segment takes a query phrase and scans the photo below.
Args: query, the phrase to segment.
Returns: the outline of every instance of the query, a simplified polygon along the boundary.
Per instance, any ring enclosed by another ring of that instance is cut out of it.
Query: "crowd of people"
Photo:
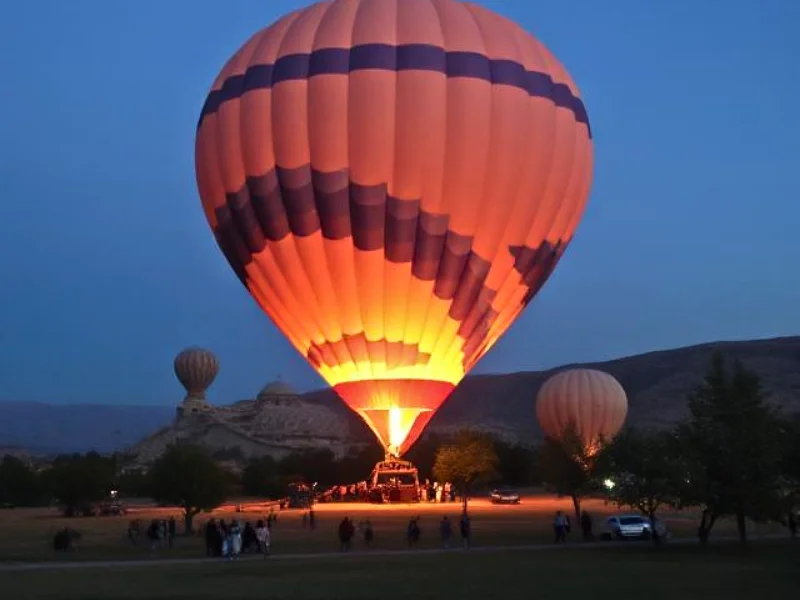
[[[153,519],[148,525],[144,532],[152,552],[160,548],[165,547],[172,548],[176,534],[176,521],[173,515],[166,519]],[[133,519],[129,524],[127,532],[128,539],[133,545],[137,545],[143,536],[142,522],[138,519]]]
[[[349,517],[345,516],[339,524],[338,529],[338,535],[341,551],[346,552],[352,549],[357,527]],[[406,530],[406,540],[409,548],[414,548],[419,542],[422,536],[421,517],[417,515],[409,520]],[[438,530],[442,549],[450,549],[453,533],[453,527],[449,518],[446,514],[439,522]],[[458,524],[462,545],[466,550],[471,544],[471,519],[466,511],[461,514]],[[370,548],[375,538],[375,532],[369,519],[357,524],[365,547]]]
[[[200,529],[199,534],[205,539],[205,553],[207,557],[220,557],[233,560],[244,554],[256,554],[269,555],[271,551],[272,530],[279,517],[272,509],[268,515],[255,523],[211,518]],[[172,548],[176,532],[176,519],[172,516],[167,519],[153,519],[143,532],[141,520],[135,519],[129,523],[127,537],[136,546],[145,535],[152,552],[164,547]],[[364,548],[368,549],[372,547],[377,534],[372,522],[367,519],[356,524],[348,515],[339,522],[337,532],[340,551],[345,552],[352,550],[357,537],[361,539]],[[457,531],[463,548],[467,549],[471,547],[472,529],[471,518],[465,509],[455,524],[448,515],[442,516],[433,532],[437,532],[441,548],[450,549]],[[553,521],[554,540],[556,544],[565,543],[572,526],[569,515],[560,510],[555,513]],[[422,517],[416,516],[409,519],[405,532],[405,540],[409,549],[417,547],[423,534]],[[78,539],[79,534],[67,529],[56,532],[53,542],[56,551],[74,550],[74,540]],[[593,540],[593,520],[587,511],[582,511],[579,523],[585,541]],[[440,494],[451,500],[452,488],[448,491],[446,485],[431,484],[434,493],[428,497],[428,502],[447,501],[439,499]],[[316,518],[313,506],[301,514],[302,525],[304,529],[316,530]]]
[[[553,523],[554,535],[554,543],[566,543],[566,537],[571,531],[571,522],[568,514],[558,510],[555,515]],[[584,541],[590,541],[594,539],[593,528],[593,519],[587,511],[583,510],[580,514],[580,525]]]
[[[223,557],[231,560],[239,558],[243,554],[258,554],[269,555],[271,550],[271,538],[270,531],[274,522],[278,518],[271,514],[267,518],[258,520],[254,526],[248,521],[243,524],[239,521],[232,519],[229,523],[222,519],[218,521],[212,518],[206,524],[203,531],[207,557]]]
[[[391,496],[387,491],[394,487],[398,487],[399,483],[391,481],[371,487],[367,481],[362,481],[354,484],[333,486],[320,493],[316,500],[320,502],[375,502],[380,492],[383,492],[383,496],[387,498]],[[456,486],[449,482],[440,483],[428,480],[420,484],[416,490],[417,500],[424,502],[434,502],[438,503],[455,502],[457,494]]]

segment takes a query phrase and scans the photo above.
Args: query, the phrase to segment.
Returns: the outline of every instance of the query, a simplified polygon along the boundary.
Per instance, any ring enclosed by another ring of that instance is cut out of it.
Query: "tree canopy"
[[[43,491],[41,483],[35,472],[22,459],[6,454],[0,462],[0,504],[6,504],[14,506],[30,506],[43,501]]]
[[[684,476],[679,454],[677,442],[672,432],[662,431],[640,432],[630,428],[617,436],[606,449],[605,457],[607,474],[611,484],[606,491],[610,500],[623,507],[630,507],[639,511],[655,521],[658,510],[665,505],[674,506],[679,503],[679,483]]]
[[[108,498],[114,483],[115,472],[114,461],[110,458],[102,456],[94,452],[90,452],[84,455],[79,454],[58,456],[53,462],[49,470],[44,473],[43,481],[54,497],[62,506],[65,515],[69,516],[93,513],[93,504]]]
[[[469,493],[474,485],[489,481],[497,475],[498,458],[491,438],[483,434],[469,431],[464,431],[456,435],[453,441],[440,447],[436,454],[433,469],[433,476],[441,482],[452,482],[461,493],[465,512],[466,511]]]
[[[193,518],[202,511],[214,509],[224,502],[229,489],[229,475],[208,454],[202,447],[185,444],[172,445],[159,459],[153,463],[149,473],[153,497],[157,502],[181,507],[184,513],[186,531],[191,533]]]
[[[539,452],[539,473],[546,487],[560,496],[566,496],[572,498],[576,519],[580,519],[580,502],[582,498],[598,489],[598,477],[602,469],[602,462],[599,455],[602,454],[605,443],[601,441],[599,451],[591,452],[584,444],[574,424],[570,423],[564,430],[560,439],[546,438]]]
[[[700,506],[703,515],[698,533],[701,540],[706,540],[717,518],[724,515],[735,515],[741,540],[746,540],[746,519],[763,520],[776,516],[781,496],[781,463],[784,437],[781,422],[775,410],[766,403],[759,376],[737,360],[730,369],[721,354],[715,354],[704,380],[689,397],[690,418],[678,428],[678,439],[685,475],[680,495],[682,504]]]

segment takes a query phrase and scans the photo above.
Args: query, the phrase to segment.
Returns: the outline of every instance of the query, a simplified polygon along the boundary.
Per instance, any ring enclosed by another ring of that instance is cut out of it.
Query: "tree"
[[[9,504],[15,506],[33,506],[42,500],[42,487],[36,473],[22,460],[11,455],[5,455],[0,463],[0,504]]]
[[[678,427],[679,447],[685,475],[680,499],[684,504],[699,506],[703,512],[697,534],[702,542],[706,542],[716,521],[722,515],[735,515],[741,542],[746,542],[746,519],[763,520],[772,517],[779,509],[781,498],[780,466],[783,440],[781,423],[775,411],[766,403],[759,376],[737,360],[729,371],[722,355],[715,352],[708,372],[703,381],[689,397],[690,419]]]
[[[371,472],[377,462],[381,461],[385,458],[384,450],[380,445],[374,443],[366,446],[358,450],[352,450],[337,462],[336,473],[337,471],[337,481],[342,482],[354,482],[366,479]]]
[[[241,479],[243,491],[246,495],[271,498],[276,498],[282,495],[285,491],[285,478],[279,474],[278,468],[278,464],[270,455],[257,458],[251,459],[244,468]]]
[[[452,443],[441,446],[436,454],[433,467],[433,474],[436,479],[454,484],[461,494],[463,502],[463,508],[466,513],[469,494],[475,485],[487,482],[497,475],[498,458],[491,438],[481,433],[465,431],[457,434]]]
[[[631,507],[647,515],[654,524],[657,511],[664,505],[678,505],[679,483],[683,475],[681,464],[676,452],[676,440],[670,432],[650,432],[642,433],[632,430],[627,430],[618,436],[606,449],[606,468],[613,485],[607,491],[608,497],[618,505]],[[657,535],[653,537],[654,541],[658,541]]]
[[[84,455],[79,454],[58,456],[53,462],[49,470],[43,474],[43,481],[53,496],[62,505],[64,514],[68,516],[88,515],[94,512],[93,504],[108,498],[114,482],[114,463],[110,458],[104,457],[94,452],[90,452]]]
[[[279,462],[279,473],[289,479],[301,479],[311,484],[318,483],[323,485],[340,483],[337,479],[337,466],[334,454],[331,450],[325,448],[321,449],[310,449],[292,453]]]
[[[117,475],[116,482],[120,495],[127,497],[131,497],[146,498],[151,496],[150,479],[147,473],[142,469],[127,469],[122,471]]]
[[[516,486],[529,486],[541,483],[541,478],[538,469],[538,456],[537,449],[520,444],[511,444],[497,438],[494,443],[499,465],[498,470],[499,479],[505,484]]]
[[[581,440],[574,423],[570,423],[565,429],[560,439],[546,438],[539,452],[539,469],[541,478],[546,487],[560,496],[568,496],[572,500],[576,518],[579,522],[581,516],[580,503],[582,498],[598,489],[597,478],[602,470],[602,463],[599,459],[605,445],[601,440],[598,444],[601,450],[592,454]]]
[[[154,499],[159,503],[179,506],[184,512],[185,532],[192,533],[193,518],[202,511],[212,510],[222,504],[228,494],[229,480],[227,473],[213,460],[203,448],[187,444],[177,444],[169,447],[163,455],[155,461],[149,472],[151,489]]]
[[[797,514],[800,509],[800,413],[785,421],[784,426],[784,446],[781,464],[781,505],[776,520],[789,527],[793,537],[796,536]]]
[[[424,480],[433,477],[433,467],[438,450],[445,442],[453,440],[446,440],[437,433],[426,433],[414,444],[403,457],[413,463],[418,469],[420,479]]]

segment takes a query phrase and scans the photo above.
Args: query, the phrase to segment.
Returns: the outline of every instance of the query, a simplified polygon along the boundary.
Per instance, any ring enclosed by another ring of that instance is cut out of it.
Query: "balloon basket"
[[[419,501],[419,481],[417,468],[410,462],[387,455],[386,460],[376,463],[369,480],[370,487],[369,496],[370,501],[376,503],[410,503]]]

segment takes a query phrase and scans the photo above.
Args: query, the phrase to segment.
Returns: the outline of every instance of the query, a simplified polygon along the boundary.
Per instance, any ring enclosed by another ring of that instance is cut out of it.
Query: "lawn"
[[[145,541],[134,547],[125,537],[128,523],[134,516],[146,521],[156,516],[163,518],[171,514],[179,516],[176,510],[145,508],[142,512],[124,517],[103,517],[68,519],[60,517],[53,511],[20,509],[0,512],[0,562],[9,561],[128,559],[151,558],[151,552]],[[359,504],[317,505],[317,528],[313,532],[302,527],[302,510],[281,511],[272,535],[274,552],[280,554],[325,552],[337,550],[336,529],[342,517],[347,515],[357,522],[370,519],[375,531],[375,548],[385,550],[403,549],[406,545],[405,529],[410,517],[421,515],[422,538],[420,547],[438,547],[438,522],[445,513],[452,519],[458,519],[460,504],[398,506]],[[541,494],[524,497],[520,506],[494,506],[483,500],[472,501],[470,510],[473,520],[474,544],[481,546],[500,546],[533,544],[551,541],[551,522],[556,509],[571,511],[570,501]],[[154,557],[195,557],[204,555],[204,542],[199,536],[177,537],[174,549],[159,549]],[[676,538],[694,536],[697,520],[691,513],[665,513],[661,515]],[[52,550],[52,535],[65,526],[78,530],[82,536],[76,552],[56,555]],[[262,511],[237,513],[229,509],[198,517],[197,525],[202,525],[210,516],[254,522],[263,515]],[[618,510],[599,501],[586,502],[586,508],[593,516],[598,527],[603,515]],[[786,531],[775,525],[751,525],[752,534],[781,534]],[[734,532],[731,522],[722,521],[715,527],[714,536],[731,536]],[[576,541],[580,534],[573,530],[570,541]]]
[[[109,568],[89,567],[59,571],[0,573],[0,587],[4,598],[61,600],[208,599],[219,600],[249,598],[298,600],[427,599],[475,600],[524,598],[569,600],[645,597],[649,600],[680,598],[722,599],[727,600],[761,598],[772,600],[795,598],[800,587],[800,545],[785,541],[753,543],[746,549],[728,543],[704,548],[692,545],[677,545],[656,549],[647,544],[530,551],[466,552],[452,549],[449,553],[369,557],[363,554],[325,559],[204,563],[192,566],[173,566]]]

